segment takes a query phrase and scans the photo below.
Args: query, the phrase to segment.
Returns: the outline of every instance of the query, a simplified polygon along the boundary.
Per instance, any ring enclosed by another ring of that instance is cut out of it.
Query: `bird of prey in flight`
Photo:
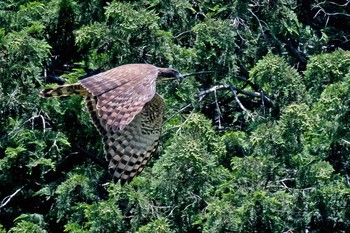
[[[126,64],[92,76],[88,78],[80,80],[78,83],[62,85],[55,88],[48,88],[43,90],[40,94],[41,97],[59,97],[77,94],[85,97],[86,106],[92,120],[99,133],[102,135],[104,147],[109,165],[109,171],[113,174],[115,183],[119,180],[122,186],[125,182],[129,182],[142,171],[144,167],[155,152],[158,146],[164,111],[164,101],[162,97],[156,93],[156,81],[163,79],[181,79],[184,77],[177,71],[170,68],[161,68],[148,64]]]

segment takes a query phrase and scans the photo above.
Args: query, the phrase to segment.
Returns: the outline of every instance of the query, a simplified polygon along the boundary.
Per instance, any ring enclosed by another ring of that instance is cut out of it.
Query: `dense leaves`
[[[140,233],[165,232],[350,232],[350,42],[350,1],[305,1],[287,0],[275,1],[141,0],[135,1],[69,0],[6,0],[0,3],[0,232],[136,232]],[[122,187],[112,182],[105,165],[101,139],[90,121],[81,96],[58,99],[40,99],[38,94],[42,88],[60,83],[74,83],[80,79],[122,64],[145,62],[166,67],[173,67],[184,73],[201,72],[195,76],[188,76],[182,83],[160,82],[157,89],[165,99],[167,107],[161,142],[156,155],[141,174],[128,185]]]

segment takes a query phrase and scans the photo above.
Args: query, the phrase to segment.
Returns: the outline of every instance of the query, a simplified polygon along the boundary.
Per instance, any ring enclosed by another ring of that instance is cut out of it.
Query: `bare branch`
[[[343,142],[349,145],[350,145],[350,141],[343,139],[341,139]]]
[[[185,34],[190,33],[192,33],[192,30],[189,30],[182,32],[175,36],[173,37],[177,38],[180,37]]]
[[[345,2],[347,3],[341,4],[334,2],[329,1],[331,2],[329,2],[327,3],[341,7],[345,7],[349,5],[350,1],[348,0]]]
[[[346,13],[338,12],[328,12],[324,9],[322,5],[323,5],[327,3],[335,5],[341,7],[347,7],[347,6],[350,2],[350,1],[347,1],[347,2],[343,4],[339,4],[334,2],[330,2],[324,1],[325,2],[321,2],[312,7],[312,9],[318,9],[318,10],[314,16],[313,18],[316,18],[321,12],[323,13],[326,18],[327,16],[326,24],[327,26],[330,16],[341,16],[350,17],[350,14]]]
[[[222,116],[219,104],[217,100],[217,97],[216,90],[214,90],[214,94],[216,109],[218,116],[219,129],[221,129],[221,120]]]
[[[186,74],[183,75],[184,79],[186,77],[193,76],[197,75],[204,74],[216,73],[218,71],[200,71],[198,72],[197,72]]]
[[[265,25],[266,23],[259,19],[255,13],[250,9],[248,11],[256,18],[260,28],[262,36],[263,34],[264,36],[264,30],[261,23],[262,21]]]
[[[147,59],[147,56],[150,56],[146,53],[148,52],[147,50],[147,46],[143,46],[140,50],[139,54],[140,56],[146,64],[150,64],[149,63]]]
[[[163,122],[163,126],[165,124],[174,117],[182,112],[189,107],[193,105],[191,104],[192,103],[188,104],[183,107],[175,113],[172,115],[167,119]]]
[[[227,85],[218,85],[216,86],[215,86],[209,89],[199,92],[196,96],[200,101],[204,98],[204,96],[208,94],[209,93],[211,93],[219,89],[226,89],[230,87]]]
[[[230,88],[235,97],[235,99],[238,104],[243,111],[247,113],[247,115],[253,120],[251,121],[255,121],[254,117],[253,116],[250,111],[246,109],[240,101],[238,97],[237,92],[233,87],[234,86],[230,86]]]
[[[262,98],[264,102],[270,106],[274,105],[273,104],[272,100],[265,94],[264,94],[257,92],[247,91],[231,85],[218,85],[208,89],[200,92],[195,96],[200,100],[202,100],[203,97],[209,93],[211,93],[219,89],[228,89],[233,90],[230,88],[232,88],[237,91],[237,93],[243,94],[248,96]]]
[[[326,15],[331,16],[339,15],[343,16],[350,17],[350,14],[338,12],[334,13],[326,13]]]
[[[168,217],[172,216],[173,212],[177,207],[178,209],[178,206],[175,206],[169,213],[167,216]]]
[[[180,132],[182,128],[187,122],[191,117],[194,112],[193,109],[191,112],[184,122],[182,123],[181,124],[178,129],[177,128],[176,134],[180,134],[178,133]]]
[[[2,201],[0,205],[0,212],[1,210],[1,209],[5,207],[11,200],[14,197],[27,185],[23,185],[22,187],[18,189],[13,193],[12,194],[5,197]]]

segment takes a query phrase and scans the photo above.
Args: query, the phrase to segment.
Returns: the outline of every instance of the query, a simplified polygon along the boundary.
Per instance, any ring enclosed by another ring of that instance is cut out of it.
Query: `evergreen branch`
[[[75,145],[75,146],[79,151],[80,154],[85,156],[89,158],[97,164],[104,168],[107,168],[108,167],[108,163],[104,160],[100,158],[94,154],[87,150],[80,147],[79,145]]]
[[[86,158],[90,158],[91,160],[105,169],[108,167],[108,163],[104,160],[99,158],[94,154],[82,148],[78,145],[73,146],[79,151],[77,152],[73,152],[71,153],[67,156],[53,169],[48,170],[44,175],[44,178],[46,182],[51,182],[58,179],[64,170],[65,171],[70,170],[76,165],[82,162]]]

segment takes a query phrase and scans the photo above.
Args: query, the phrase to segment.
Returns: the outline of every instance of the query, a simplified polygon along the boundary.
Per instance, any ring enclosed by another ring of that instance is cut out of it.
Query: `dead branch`
[[[26,184],[24,185],[20,188],[15,191],[15,192],[10,195],[6,196],[2,201],[0,205],[0,211],[1,213],[1,209],[5,207],[12,199],[13,198],[28,184]]]
[[[214,94],[215,100],[216,109],[218,116],[219,129],[221,129],[221,120],[222,116],[219,104],[217,98],[216,90],[214,90]]]
[[[208,94],[220,89],[228,89],[232,91],[233,90],[237,91],[237,93],[243,94],[248,96],[261,98],[264,102],[265,105],[270,107],[273,106],[273,103],[271,99],[265,94],[259,93],[260,92],[247,91],[237,87],[230,85],[218,85],[208,89],[200,92],[195,96],[200,100],[201,100]]]
[[[213,92],[219,89],[226,89],[230,87],[227,85],[218,85],[213,87],[212,87],[209,89],[199,92],[196,96],[196,98],[200,99],[198,100],[200,101],[208,94]]]
[[[163,126],[170,120],[174,117],[179,114],[185,110],[189,107],[193,105],[191,104],[192,103],[188,104],[183,107],[175,113],[172,115],[167,119],[163,122]]]
[[[198,72],[191,73],[187,74],[184,74],[183,77],[184,78],[197,75],[204,74],[208,74],[218,72],[216,71],[200,71]]]
[[[238,97],[237,92],[233,87],[234,86],[230,86],[230,88],[235,97],[235,99],[238,104],[243,111],[247,113],[247,115],[253,120],[251,121],[255,121],[254,117],[253,116],[249,110],[245,108],[241,102]]]

